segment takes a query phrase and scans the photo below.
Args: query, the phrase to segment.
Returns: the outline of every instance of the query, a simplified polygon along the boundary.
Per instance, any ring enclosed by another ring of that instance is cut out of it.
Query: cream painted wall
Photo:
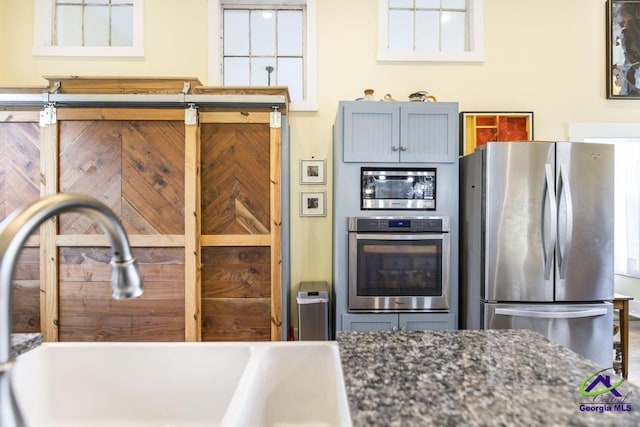
[[[3,68],[0,72],[0,77],[12,84],[40,85],[47,83],[41,77],[45,75],[93,75],[102,76],[119,75],[199,77],[204,84],[207,74],[207,0],[145,0],[145,57],[112,59],[102,58],[76,58],[32,57],[31,52],[33,40],[33,0],[0,0],[5,10],[1,18],[6,36],[5,48],[3,52]]]
[[[640,101],[614,101],[605,99],[605,0],[540,0],[534,1],[484,0],[485,62],[477,64],[431,63],[376,63],[377,26],[377,0],[318,0],[318,92],[319,112],[291,113],[292,237],[292,292],[295,296],[297,282],[308,280],[331,281],[331,206],[343,197],[339,192],[333,198],[331,181],[332,129],[338,101],[360,97],[364,88],[373,88],[378,98],[389,92],[397,99],[405,99],[408,94],[417,90],[428,90],[440,100],[460,102],[460,111],[523,110],[535,112],[535,138],[550,140],[566,139],[568,122],[614,122],[637,121],[640,116]],[[195,76],[207,83],[207,0],[145,0],[145,42],[146,55],[144,59],[108,60],[33,58],[31,54],[33,3],[27,0],[0,0],[5,10],[0,19],[0,43],[5,36],[4,50],[0,50],[0,84],[43,84],[40,76],[54,74]],[[328,158],[328,186],[304,186],[304,189],[327,190],[328,217],[324,218],[300,218],[298,214],[299,174],[299,158]]]

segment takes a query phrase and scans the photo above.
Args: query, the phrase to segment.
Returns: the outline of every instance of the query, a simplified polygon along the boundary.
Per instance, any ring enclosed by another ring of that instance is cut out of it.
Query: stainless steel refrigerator
[[[607,368],[612,366],[614,276],[613,267],[613,184],[613,145],[559,142],[491,142],[460,159],[461,255],[461,283],[460,326],[467,329],[532,329]]]

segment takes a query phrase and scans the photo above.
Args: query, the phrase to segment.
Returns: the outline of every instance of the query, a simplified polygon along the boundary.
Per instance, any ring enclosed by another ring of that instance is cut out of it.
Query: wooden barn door
[[[202,318],[201,340],[206,341],[260,341],[281,339],[281,281],[280,142],[280,129],[270,127],[270,112],[202,112],[200,116],[201,130],[201,302]]]
[[[95,197],[110,207],[120,218],[130,239],[133,254],[139,264],[144,281],[144,294],[139,299],[112,301],[110,283],[111,269],[108,243],[98,225],[84,215],[64,214],[60,216],[53,250],[58,260],[59,293],[58,338],[62,341],[183,341],[185,336],[184,316],[185,272],[184,236],[185,232],[184,198],[185,162],[184,144],[185,130],[183,110],[105,109],[58,109],[59,144],[59,191],[84,193]]]

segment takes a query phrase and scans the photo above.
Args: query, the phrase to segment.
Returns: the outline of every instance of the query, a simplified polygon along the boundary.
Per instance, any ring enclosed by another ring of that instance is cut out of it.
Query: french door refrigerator
[[[612,367],[614,277],[613,268],[613,145],[560,142],[491,142],[460,159],[461,217],[461,301],[460,326],[467,329],[532,329],[607,368]]]

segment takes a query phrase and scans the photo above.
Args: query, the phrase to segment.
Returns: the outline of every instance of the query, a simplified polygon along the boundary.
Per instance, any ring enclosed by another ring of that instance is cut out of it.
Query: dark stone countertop
[[[598,396],[583,396],[580,391],[582,382],[603,368],[574,352],[549,341],[537,333],[526,330],[492,330],[484,331],[370,332],[339,332],[337,337],[353,426],[565,426],[609,426],[640,426],[640,388],[625,382],[614,389],[622,396],[617,398],[619,405],[602,403],[616,397],[611,391]],[[599,384],[592,391],[602,391],[606,387]],[[612,375],[611,385],[621,379]],[[586,383],[587,388],[598,376]]]
[[[11,345],[12,357],[14,358],[38,346],[42,343],[42,338],[41,334],[37,333],[15,333],[11,335]]]

